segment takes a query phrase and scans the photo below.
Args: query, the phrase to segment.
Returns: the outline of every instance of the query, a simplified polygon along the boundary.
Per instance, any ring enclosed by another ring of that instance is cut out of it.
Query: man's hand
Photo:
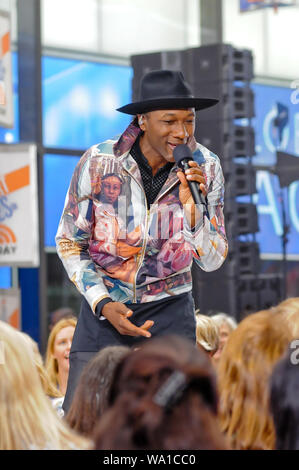
[[[102,314],[114,327],[119,333],[123,335],[136,336],[143,336],[147,338],[151,338],[151,334],[148,330],[154,325],[154,321],[147,320],[144,324],[139,327],[135,326],[128,318],[133,315],[133,311],[127,308],[127,306],[120,302],[109,302],[104,305],[102,310]]]
[[[185,174],[182,170],[177,172],[177,175],[181,183],[179,190],[179,196],[180,200],[183,205],[188,204],[194,204],[194,202],[188,185],[188,181],[195,181],[199,184],[199,188],[205,198],[207,194],[206,184],[202,169],[199,167],[198,163],[193,160],[188,162],[190,168],[186,170]]]
[[[202,170],[199,166],[197,162],[193,161],[188,161],[190,169],[187,169],[185,173],[181,170],[177,172],[178,179],[180,180],[179,195],[179,199],[182,204],[188,220],[190,227],[194,227],[196,218],[196,206],[193,199],[188,183],[188,181],[194,181],[199,183],[199,188],[203,195],[203,197],[206,197],[207,193],[205,178]]]

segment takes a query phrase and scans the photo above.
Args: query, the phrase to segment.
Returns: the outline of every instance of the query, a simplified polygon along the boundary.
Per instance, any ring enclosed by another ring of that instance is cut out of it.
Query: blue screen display
[[[298,158],[298,169],[299,167],[299,106],[296,97],[297,91],[291,88],[266,86],[267,85],[252,84],[255,95],[255,104],[256,116],[253,120],[253,126],[255,130],[256,150],[256,155],[253,159],[253,163],[258,166],[263,166],[275,167],[277,159],[276,151],[284,152],[293,155]],[[281,237],[283,232],[282,205],[283,201],[286,211],[286,221],[289,226],[290,231],[288,235],[287,254],[292,255],[299,255],[299,181],[293,181],[287,188],[281,188],[278,176],[271,171],[257,171],[257,189],[258,193],[254,198],[258,210],[260,230],[256,238],[260,245],[260,252],[266,254],[278,254],[282,252],[282,241]]]
[[[10,288],[12,284],[11,283],[11,268],[9,267],[4,266],[0,267],[0,289]]]
[[[87,62],[80,62],[76,60],[60,59],[49,57],[44,57],[42,62],[43,78],[43,127],[44,143],[46,147],[53,146],[67,148],[87,149],[92,145],[113,137],[123,131],[130,122],[130,117],[115,110],[116,108],[131,101],[131,87],[132,71],[131,67]]]
[[[63,210],[65,197],[71,180],[72,175],[76,165],[80,158],[76,156],[54,155],[44,155],[44,200],[45,222],[45,246],[55,246],[55,237],[61,215]],[[58,174],[60,178],[56,178]]]

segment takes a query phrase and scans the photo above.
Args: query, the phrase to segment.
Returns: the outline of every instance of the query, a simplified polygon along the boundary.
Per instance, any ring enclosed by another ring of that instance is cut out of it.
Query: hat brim
[[[117,111],[127,114],[131,115],[142,114],[148,112],[157,110],[170,109],[184,109],[193,108],[197,111],[205,109],[215,105],[220,101],[216,99],[206,98],[189,98],[165,98],[150,100],[136,102],[128,104],[117,109]]]

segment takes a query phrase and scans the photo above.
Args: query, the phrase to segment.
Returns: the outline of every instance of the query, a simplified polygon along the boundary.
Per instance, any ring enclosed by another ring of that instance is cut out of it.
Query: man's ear
[[[141,115],[137,115],[138,119],[138,123],[140,128],[144,131],[145,130],[144,125],[144,116],[142,113]]]

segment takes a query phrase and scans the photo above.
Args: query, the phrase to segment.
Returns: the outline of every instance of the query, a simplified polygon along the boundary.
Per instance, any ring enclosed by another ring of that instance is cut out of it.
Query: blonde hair
[[[45,394],[42,387],[39,375],[34,363],[34,352],[22,334],[6,323],[0,321],[0,341],[2,345],[3,355],[0,365],[0,450],[53,449],[61,450],[74,449],[85,449],[90,447],[90,443],[73,432],[68,427],[57,415],[56,411],[52,407],[50,400]]]
[[[50,381],[47,371],[46,371],[42,357],[39,351],[38,344],[27,334],[21,331],[20,333],[28,344],[29,347],[32,348],[33,354],[33,361],[37,369],[43,389],[46,395],[50,397],[55,398],[61,397],[61,393],[53,385]]]
[[[288,324],[293,334],[294,338],[299,339],[299,297],[292,297],[283,301],[276,306],[276,311],[284,317]]]
[[[201,314],[196,314],[196,342],[202,346],[205,351],[213,353],[218,349],[219,343],[219,329],[216,323],[212,318]]]
[[[48,376],[50,385],[58,391],[59,383],[58,364],[57,359],[53,356],[54,352],[54,346],[56,337],[59,332],[64,328],[71,326],[75,328],[78,320],[74,317],[75,318],[64,318],[57,322],[52,329],[48,339],[46,355],[45,364],[46,371]],[[57,396],[63,396],[59,391]]]
[[[219,327],[219,329],[222,325],[226,325],[230,328],[229,329],[231,333],[237,326],[237,323],[235,319],[233,317],[221,312],[220,313],[212,315],[211,318],[216,322]]]
[[[283,319],[272,310],[264,310],[250,315],[244,319],[230,335],[219,362],[218,375],[218,387],[220,395],[219,410],[219,418],[221,430],[225,433],[230,440],[233,449],[274,449],[275,443],[275,434],[273,422],[269,407],[269,377],[275,364],[287,349],[291,337],[291,333]]]

